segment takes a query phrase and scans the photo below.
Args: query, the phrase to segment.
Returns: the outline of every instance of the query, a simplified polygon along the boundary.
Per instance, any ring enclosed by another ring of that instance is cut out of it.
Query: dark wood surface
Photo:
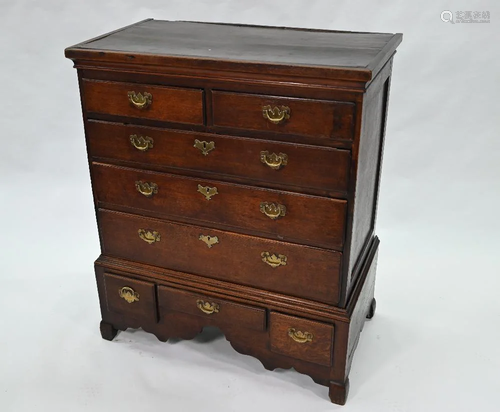
[[[254,181],[257,186],[268,186],[313,194],[328,194],[332,197],[344,197],[348,187],[350,159],[349,151],[314,146],[274,142],[266,140],[245,138],[140,126],[89,120],[86,126],[90,157],[110,163],[122,161],[133,167],[172,171],[179,173],[193,172],[199,176],[212,173],[220,180],[244,179],[248,181]],[[262,151],[277,155],[284,153],[287,157],[287,164],[279,169],[273,169],[261,161]],[[138,150],[131,144],[130,135],[149,137],[153,140],[153,147],[145,151]],[[205,154],[194,145],[196,140],[201,142],[214,143],[214,149]]]
[[[366,317],[370,312],[373,295],[373,287],[378,239],[374,238],[370,245],[370,250],[362,267],[347,309],[334,308],[335,316],[325,311],[321,316],[314,316],[305,311],[306,307],[297,301],[286,309],[284,305],[276,305],[252,299],[249,295],[242,299],[230,298],[224,293],[218,294],[191,283],[182,277],[172,278],[169,271],[162,271],[160,276],[153,278],[147,277],[154,272],[149,270],[139,278],[153,282],[157,285],[160,306],[158,323],[146,319],[123,315],[106,310],[104,278],[106,272],[122,273],[113,259],[101,257],[96,263],[96,276],[101,302],[102,317],[101,332],[107,340],[112,336],[116,329],[139,328],[154,334],[163,342],[171,338],[192,339],[198,335],[206,325],[217,326],[223,333],[234,349],[241,353],[253,356],[260,360],[266,369],[273,370],[277,368],[288,369],[293,367],[296,371],[309,375],[315,382],[329,387],[329,395],[333,403],[345,404],[350,382],[347,377],[352,356],[352,352],[348,355],[352,335],[358,338]],[[218,321],[209,316],[200,316],[175,310],[174,306],[178,298],[168,299],[169,295],[164,295],[165,290],[176,291],[177,288],[190,290],[181,299],[188,300],[201,297],[212,301],[243,302],[242,304],[253,309],[265,309],[269,313],[265,331],[249,328],[237,322]],[[275,333],[291,325],[301,325],[304,329],[314,327],[316,332],[316,337],[320,336],[319,346],[330,345],[327,354],[315,346],[311,354],[302,349],[302,355],[306,360],[291,354],[292,348],[285,354],[272,350],[271,333],[276,314],[280,314],[282,324],[278,323]],[[137,277],[141,270],[137,264],[131,262],[128,270],[134,269],[126,277]],[[331,367],[320,364],[328,361],[326,356],[331,356],[332,362]],[[162,285],[170,285],[173,280],[177,285],[175,289]]]
[[[272,311],[270,314],[270,347],[271,351],[294,358],[326,366],[331,366],[332,360],[332,352],[334,333],[334,329],[333,325],[316,322],[293,316],[286,315]],[[296,333],[307,334],[311,334],[311,340],[305,342],[295,341],[290,335],[290,328]]]
[[[337,102],[300,99],[295,99],[284,97],[221,92],[213,90],[212,95],[213,126],[265,131],[269,132],[313,136],[328,139],[352,139],[353,130],[354,104]],[[262,108],[269,105],[273,108],[285,106],[290,109],[290,118],[279,124],[275,124],[264,118]]]
[[[102,318],[100,328],[103,339],[112,340],[119,330],[140,327],[165,341],[171,338],[192,339],[207,325],[218,326],[237,351],[258,358],[267,369],[293,368],[328,388],[331,402],[345,404],[349,386],[349,371],[365,320],[373,317],[375,307],[374,292],[378,239],[374,234],[392,63],[401,35],[360,33],[148,20],[66,49],[78,70],[87,146],[102,253],[95,266]],[[260,161],[263,151],[287,154],[287,165],[275,171]],[[287,107],[291,116],[276,125],[264,117],[262,110],[266,106]],[[286,213],[274,221],[260,211],[261,201],[286,205]],[[153,94],[152,104],[143,110],[133,106],[127,96],[130,91]],[[131,135],[149,136],[151,144],[144,152],[132,146]],[[214,149],[203,155],[194,140],[213,142]],[[209,201],[198,190],[198,185],[218,188]],[[146,243],[138,234],[155,231],[156,241]],[[152,184],[154,193],[139,193],[137,185]],[[205,303],[217,311],[202,312]],[[208,236],[212,242],[209,246],[202,240]]]
[[[155,287],[155,283],[109,274],[105,274],[104,279],[106,299],[108,310],[124,316],[128,316],[146,321],[157,321],[157,313],[156,309],[157,305]],[[120,296],[119,292],[123,287],[130,288],[136,292],[137,296],[136,300],[130,303]]]
[[[131,60],[138,64],[151,62],[176,64],[182,58],[184,64],[191,66],[216,68],[223,64],[229,65],[233,68],[252,69],[252,65],[273,67],[278,66],[294,72],[298,69],[311,68],[324,68],[340,77],[369,80],[392,54],[402,38],[401,34],[350,32],[223,24],[213,24],[193,22],[147,20],[115,32],[66,49],[66,56],[70,58],[87,58],[113,61],[113,58],[124,61]]]
[[[160,316],[168,312],[180,312],[204,318],[207,325],[215,326],[237,324],[241,327],[259,331],[266,331],[266,312],[264,309],[240,304],[226,300],[172,288],[160,286],[158,292],[158,303],[160,310]],[[205,302],[212,306],[216,306],[218,310],[211,313],[204,313],[198,306],[199,301]]]
[[[134,169],[119,167],[93,162],[92,167],[95,194],[99,205],[114,208],[121,206],[123,210],[147,215],[191,222],[214,228],[222,227],[245,233],[256,234],[273,239],[303,243],[309,245],[341,250],[344,236],[346,201],[258,188],[168,174],[162,174],[141,169]],[[260,206],[264,202],[286,206],[286,215],[273,220],[261,211]],[[138,181],[158,185],[158,192],[147,198],[137,190],[135,185]],[[199,186],[217,189],[217,193],[207,200],[204,194],[198,192]]]
[[[342,288],[341,302],[346,302],[354,284],[356,274],[360,273],[357,267],[364,261],[363,256],[374,233],[375,229],[376,209],[381,168],[384,137],[389,95],[390,73],[392,69],[392,62],[389,62],[366,94],[360,112],[362,128],[353,148],[353,156],[358,160],[351,164],[351,176],[357,176],[351,180],[351,184],[355,182],[350,191],[347,225],[346,230],[346,246],[344,250],[344,259],[345,283]]]
[[[104,82],[85,79],[82,83],[83,93],[85,97],[83,103],[84,109],[91,113],[104,113],[112,115],[118,115],[154,119],[172,122],[195,124],[204,124],[203,95],[203,90],[153,86],[111,82]],[[135,108],[129,101],[128,95],[129,91],[143,94],[149,92],[152,96],[152,102],[150,106],[144,109]]]
[[[108,255],[179,271],[231,281],[236,283],[333,304],[338,303],[341,253],[317,248],[313,248],[207,228],[164,221],[111,211],[100,210],[98,214],[103,252]],[[273,268],[262,260],[262,252],[287,256],[286,265]],[[138,229],[146,229],[160,233],[160,241],[149,244],[138,236]],[[217,237],[219,242],[209,247],[199,239],[200,235]]]

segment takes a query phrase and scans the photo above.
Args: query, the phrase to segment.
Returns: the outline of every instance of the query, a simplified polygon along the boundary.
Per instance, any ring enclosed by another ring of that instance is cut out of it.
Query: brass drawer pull
[[[212,248],[212,246],[219,243],[219,240],[217,236],[201,235],[199,235],[199,240],[203,241],[206,244],[208,248]]]
[[[303,344],[303,343],[312,342],[313,338],[313,334],[306,332],[299,331],[293,328],[289,328],[288,331],[288,336],[289,336],[296,342]]]
[[[130,103],[135,107],[142,110],[147,108],[151,105],[153,96],[150,93],[144,92],[144,94],[140,93],[136,93],[135,91],[130,91],[126,94],[128,94],[128,98]]]
[[[133,134],[135,135],[130,135],[130,141],[133,146],[137,149],[144,152],[148,150],[149,149],[153,148],[153,144],[154,142],[153,138],[146,136],[140,136]]]
[[[286,215],[286,207],[282,204],[266,202],[262,202],[260,205],[260,211],[270,218],[270,219],[275,220]]]
[[[208,142],[195,139],[195,143],[193,147],[194,147],[200,150],[204,156],[207,156],[209,152],[215,149],[215,143],[212,141]]]
[[[131,288],[127,286],[123,287],[118,290],[119,294],[119,296],[125,300],[129,303],[132,303],[136,301],[139,301],[139,297],[140,295]]]
[[[286,106],[276,107],[273,108],[269,105],[262,107],[263,117],[265,118],[274,124],[279,124],[290,118],[290,108]]]
[[[203,185],[198,184],[198,192],[199,192],[205,196],[206,200],[210,200],[214,195],[218,194],[217,188],[215,187],[201,186]]]
[[[152,182],[150,183],[139,181],[135,181],[135,186],[138,192],[147,197],[152,197],[153,195],[158,193],[158,185]]]
[[[280,266],[285,266],[287,262],[287,256],[281,254],[275,255],[277,254],[272,254],[269,252],[263,252],[261,253],[262,261],[267,264],[273,268],[276,268]]]
[[[215,303],[206,302],[202,300],[197,300],[196,302],[197,306],[203,313],[208,314],[218,313],[220,309],[219,305]]]
[[[156,242],[160,242],[161,238],[160,234],[156,231],[153,231],[145,229],[139,229],[138,232],[139,237],[143,240],[149,244],[152,244]]]
[[[275,170],[278,170],[287,165],[288,160],[288,156],[287,155],[283,153],[279,153],[278,155],[275,153],[270,154],[268,151],[261,151],[260,156],[261,162],[265,164],[271,168]]]

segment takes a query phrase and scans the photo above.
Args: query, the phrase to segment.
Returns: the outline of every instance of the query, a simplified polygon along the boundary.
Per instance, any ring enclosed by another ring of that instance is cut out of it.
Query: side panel
[[[390,65],[387,71],[383,71],[380,75],[385,77],[379,80],[379,84],[373,84],[365,96],[363,104],[362,129],[358,149],[356,179],[354,198],[354,212],[353,210],[350,250],[345,262],[346,268],[346,277],[344,303],[348,300],[356,280],[356,274],[360,273],[359,266],[363,261],[368,249],[369,242],[374,234],[376,217],[376,210],[382,159],[389,93],[390,77]]]

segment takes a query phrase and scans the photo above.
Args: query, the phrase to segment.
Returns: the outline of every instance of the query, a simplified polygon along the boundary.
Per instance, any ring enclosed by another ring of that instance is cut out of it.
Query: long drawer
[[[100,163],[92,163],[94,190],[98,202],[109,208],[114,205],[129,208],[139,209],[151,212],[155,216],[199,223],[204,225],[213,226],[221,225],[225,228],[272,238],[339,250],[342,250],[346,211],[346,201],[273,190],[186,177],[137,169],[118,167]]]
[[[151,265],[204,276],[332,304],[338,304],[340,267],[342,254],[338,252],[303,246],[196,226],[181,224],[112,211],[100,209],[98,215],[102,248],[104,254]]]
[[[348,188],[348,179],[350,163],[350,151],[323,147],[274,142],[257,139],[241,138],[194,132],[146,127],[89,120],[86,125],[89,152],[92,157],[104,159],[112,159],[143,164],[216,173],[221,175],[243,178],[249,181],[266,182],[301,189],[314,189],[330,192],[346,192]]]

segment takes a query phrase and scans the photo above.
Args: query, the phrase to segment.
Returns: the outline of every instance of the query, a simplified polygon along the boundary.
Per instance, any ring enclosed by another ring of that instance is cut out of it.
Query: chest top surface
[[[256,65],[269,68],[279,66],[280,70],[296,67],[302,68],[301,74],[310,74],[316,69],[338,74],[345,79],[370,80],[392,55],[402,38],[402,34],[370,33],[335,31],[211,23],[153,20],[149,19],[81,43],[66,49],[66,56],[73,59],[98,60],[104,63],[123,61],[157,65],[182,64],[186,66],[214,69],[225,67],[232,63],[234,69],[249,71]]]

